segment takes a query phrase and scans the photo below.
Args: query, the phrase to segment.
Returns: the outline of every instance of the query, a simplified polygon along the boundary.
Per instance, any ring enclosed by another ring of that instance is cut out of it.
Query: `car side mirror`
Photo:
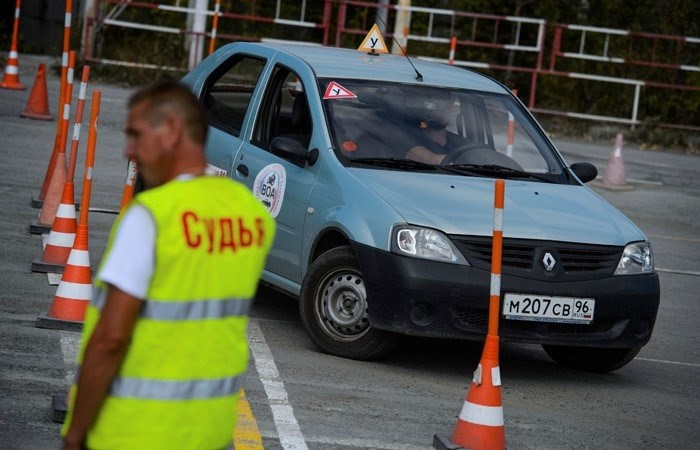
[[[570,166],[573,173],[584,183],[594,180],[598,176],[598,171],[596,167],[592,164],[587,162],[581,162],[579,163],[575,163]]]
[[[299,167],[303,167],[309,159],[310,154],[309,150],[302,145],[299,141],[288,137],[281,137],[281,136],[273,139],[271,143],[271,149],[272,153],[283,158],[288,160]]]

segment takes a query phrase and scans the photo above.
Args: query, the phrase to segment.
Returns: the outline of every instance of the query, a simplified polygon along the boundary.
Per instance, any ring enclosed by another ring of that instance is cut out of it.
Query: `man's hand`
[[[82,442],[73,442],[66,438],[63,442],[62,450],[84,450],[85,448]]]

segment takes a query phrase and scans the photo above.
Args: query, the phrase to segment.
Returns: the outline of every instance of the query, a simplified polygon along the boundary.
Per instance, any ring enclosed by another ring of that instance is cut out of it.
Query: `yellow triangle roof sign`
[[[381,33],[377,24],[374,24],[370,30],[357,50],[362,51],[366,51],[370,53],[389,53],[388,49],[381,35]]]

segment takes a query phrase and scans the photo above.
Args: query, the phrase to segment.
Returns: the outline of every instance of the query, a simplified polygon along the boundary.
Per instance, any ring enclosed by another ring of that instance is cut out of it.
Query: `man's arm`
[[[70,426],[64,439],[63,450],[82,449],[87,432],[94,422],[108,393],[112,381],[119,369],[128,349],[132,333],[142,305],[141,300],[110,285],[105,305],[95,329],[86,347],[78,381],[77,393]]]
[[[405,158],[426,163],[433,164],[440,164],[446,156],[442,154],[437,154],[423,146],[415,146],[408,151]]]

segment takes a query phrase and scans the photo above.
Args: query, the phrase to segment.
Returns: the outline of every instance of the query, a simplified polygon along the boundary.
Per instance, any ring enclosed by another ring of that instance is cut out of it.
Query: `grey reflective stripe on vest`
[[[216,379],[173,381],[158,380],[124,377],[118,377],[113,381],[110,392],[112,397],[141,399],[168,400],[205,399],[229,396],[235,394],[241,389],[243,375]]]
[[[247,315],[252,303],[252,299],[228,298],[230,299],[212,300],[182,301],[156,301],[146,300],[139,317],[155,320],[184,321],[242,316]],[[106,303],[106,289],[95,288],[91,304],[100,311]]]
[[[231,298],[233,299],[188,301],[184,302],[146,301],[141,313],[141,317],[154,320],[165,320],[180,321],[206,319],[242,316],[247,314],[250,308],[252,301],[249,299],[241,299]]]

